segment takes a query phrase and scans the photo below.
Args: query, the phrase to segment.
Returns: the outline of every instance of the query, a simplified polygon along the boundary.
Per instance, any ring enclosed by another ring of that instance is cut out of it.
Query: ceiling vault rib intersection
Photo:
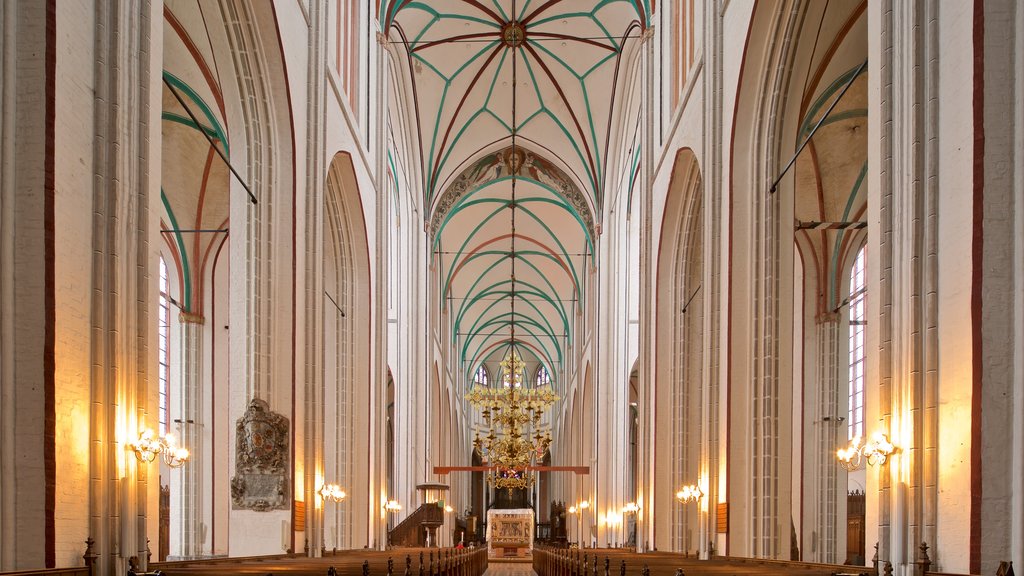
[[[597,241],[610,157],[617,163],[622,151],[612,145],[613,116],[633,113],[616,108],[624,57],[635,58],[640,34],[648,24],[652,4],[644,0],[402,0],[383,3],[380,10],[381,26],[394,48],[393,55],[407,60],[411,88],[397,96],[405,117],[415,119],[410,146],[417,146],[424,219],[441,303],[454,316],[450,338],[466,375],[472,374],[481,363],[494,363],[515,346],[526,362],[545,365],[556,382],[563,377],[565,355],[572,345],[577,316],[587,310],[586,274],[597,262]],[[625,142],[628,162],[635,163],[640,152]],[[623,95],[621,109],[636,105]]]

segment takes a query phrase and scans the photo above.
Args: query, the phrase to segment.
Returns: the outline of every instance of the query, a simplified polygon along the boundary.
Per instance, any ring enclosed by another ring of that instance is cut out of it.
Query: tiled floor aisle
[[[536,576],[531,563],[504,563],[490,562],[483,576]]]

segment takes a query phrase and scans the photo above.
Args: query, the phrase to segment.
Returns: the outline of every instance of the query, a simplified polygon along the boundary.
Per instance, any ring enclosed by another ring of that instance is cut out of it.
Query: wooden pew
[[[404,548],[386,551],[364,550],[340,551],[336,554],[318,558],[298,557],[280,557],[226,558],[154,563],[149,566],[149,571],[159,570],[168,576],[224,576],[231,574],[262,576],[269,574],[284,574],[290,576],[324,576],[332,567],[337,576],[425,576],[481,576],[488,566],[486,548],[460,550],[452,548],[440,549],[424,549]]]
[[[736,574],[752,574],[762,576],[831,576],[837,574],[867,574],[871,572],[871,568],[839,565],[742,558],[717,557],[710,560],[702,560],[683,554],[660,552],[651,552],[640,554],[620,549],[549,549],[539,548],[534,551],[534,569],[539,576],[612,576],[679,576],[680,572],[686,576],[732,576]]]

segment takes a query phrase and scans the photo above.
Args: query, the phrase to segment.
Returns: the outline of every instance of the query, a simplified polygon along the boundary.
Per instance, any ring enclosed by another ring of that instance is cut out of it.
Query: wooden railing
[[[422,505],[389,532],[389,542],[391,546],[416,547],[422,547],[426,545],[425,527],[438,527],[444,523],[444,511],[434,503]]]

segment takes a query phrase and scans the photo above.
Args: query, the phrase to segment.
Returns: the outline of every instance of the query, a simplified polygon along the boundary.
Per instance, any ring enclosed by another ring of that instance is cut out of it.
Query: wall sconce
[[[638,512],[641,508],[634,502],[629,502],[623,507],[622,512],[624,514],[634,514]]]
[[[682,487],[675,495],[676,499],[682,503],[696,502],[700,500],[704,495],[699,486],[693,484]]]
[[[886,434],[877,431],[869,441],[863,443],[859,436],[852,439],[848,447],[837,450],[836,456],[842,466],[849,471],[859,469],[863,460],[872,465],[883,465],[892,454],[899,449],[890,442]]]
[[[335,502],[342,502],[347,496],[346,492],[337,484],[324,484],[318,492],[324,502],[331,500]]]
[[[401,505],[395,500],[390,500],[384,505],[384,509],[389,512],[396,512],[402,509]]]
[[[445,513],[451,513],[454,511],[453,507],[449,505],[445,505],[444,508]]]
[[[621,526],[622,522],[622,515],[615,512],[608,512],[603,519],[603,523],[607,526],[612,527],[616,527]]]
[[[185,464],[189,457],[189,451],[185,448],[177,446],[173,435],[169,434],[162,438],[156,437],[153,431],[147,428],[142,431],[138,439],[127,444],[134,451],[138,461],[146,463],[153,462],[157,456],[162,454],[164,462],[171,468],[177,468]]]
[[[567,512],[570,514],[582,513],[585,510],[589,508],[589,501],[583,501],[575,505],[568,508]]]

